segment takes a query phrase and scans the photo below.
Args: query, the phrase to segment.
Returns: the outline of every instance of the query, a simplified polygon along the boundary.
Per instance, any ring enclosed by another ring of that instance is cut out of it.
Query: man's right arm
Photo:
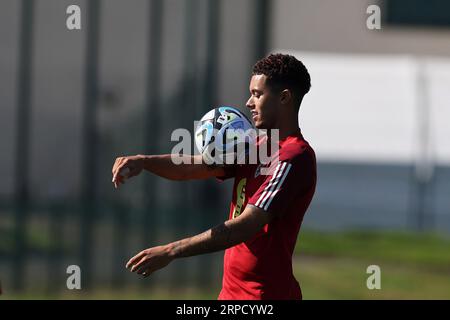
[[[182,164],[175,164],[170,154],[160,155],[141,156],[144,160],[144,169],[159,176],[172,180],[186,180],[205,179],[218,176],[223,175],[224,171],[222,167],[214,166],[210,166],[204,163],[201,155],[194,155],[196,156],[186,155],[180,156],[176,154],[177,160]]]
[[[117,158],[112,169],[113,179],[112,181],[116,188],[126,179],[137,175],[143,170],[145,170],[164,178],[171,180],[175,180],[179,181],[183,180],[204,179],[212,177],[223,176],[225,172],[223,167],[209,166],[202,161],[201,155],[192,156],[188,155],[182,156],[176,155],[177,160],[182,164],[175,164],[170,154],[164,155],[146,155],[126,156]]]

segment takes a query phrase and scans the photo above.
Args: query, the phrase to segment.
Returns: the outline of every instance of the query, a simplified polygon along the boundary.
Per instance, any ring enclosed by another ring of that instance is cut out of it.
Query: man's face
[[[257,129],[274,129],[277,125],[279,113],[278,114],[279,104],[279,95],[272,91],[266,84],[267,76],[263,75],[254,75],[251,79],[249,88],[250,92],[250,97],[246,104],[246,105],[251,111],[252,118]]]

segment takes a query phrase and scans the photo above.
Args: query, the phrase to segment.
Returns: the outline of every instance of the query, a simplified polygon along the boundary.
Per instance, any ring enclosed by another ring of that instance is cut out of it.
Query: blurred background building
[[[450,233],[450,130],[447,122],[450,117],[450,4],[444,1],[398,0],[373,1],[253,0],[244,1],[172,0],[0,0],[0,148],[0,278],[5,292],[54,294],[65,290],[66,266],[73,264],[81,266],[84,290],[100,288],[137,290],[143,295],[161,289],[176,293],[179,288],[208,288],[204,296],[215,298],[221,283],[222,253],[178,261],[144,282],[125,272],[124,263],[141,249],[194,235],[227,218],[232,182],[203,181],[175,183],[144,174],[115,191],[111,183],[111,168],[117,156],[143,153],[169,153],[175,143],[169,139],[173,130],[182,127],[193,131],[193,122],[216,105],[235,105],[245,111],[251,68],[255,61],[271,52],[291,53],[304,62],[312,76],[312,89],[303,101],[299,119],[304,135],[317,152],[319,176],[316,195],[304,221],[303,229],[330,232],[361,230],[425,231],[446,234]],[[82,30],[67,30],[67,7],[74,4],[81,8]],[[381,30],[371,30],[366,26],[368,5],[381,7]]]

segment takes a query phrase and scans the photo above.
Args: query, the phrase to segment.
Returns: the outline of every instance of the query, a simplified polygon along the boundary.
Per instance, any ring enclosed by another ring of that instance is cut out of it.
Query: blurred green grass
[[[128,287],[120,290],[115,290],[104,288],[98,288],[91,291],[79,291],[75,290],[52,294],[42,294],[42,292],[29,292],[25,294],[16,294],[4,295],[2,299],[15,300],[86,300],[213,300],[217,299],[220,288],[217,288],[215,291],[196,288],[195,287],[173,288],[168,288],[162,287],[145,289],[145,293],[142,288],[132,287]]]
[[[355,231],[339,233],[328,233],[307,231],[300,234],[296,248],[296,253],[311,255],[334,257],[349,257],[357,259],[365,259],[399,263],[416,264],[443,270],[450,272],[450,237],[436,234],[402,232],[396,231]]]
[[[295,275],[301,284],[305,299],[450,299],[450,240],[448,236],[435,234],[400,232],[396,231],[358,231],[339,233],[328,233],[309,231],[301,232],[296,248],[294,262]],[[381,270],[381,290],[369,290],[366,285],[366,281],[369,276],[366,272],[368,265],[378,265]]]
[[[294,274],[301,284],[304,299],[450,299],[450,239],[448,235],[391,231],[357,231],[334,233],[328,233],[309,230],[301,230],[294,256]],[[5,299],[182,299],[216,299],[220,288],[185,288],[150,288],[144,291],[134,288],[126,288],[119,290],[101,288],[88,292],[65,292],[50,296],[37,292],[29,292],[25,294],[3,295]],[[368,265],[378,265],[381,269],[381,290],[369,290],[366,286],[366,281],[369,276],[366,272]],[[41,246],[45,246],[46,241],[40,241]],[[221,279],[217,279],[217,286],[221,284]],[[181,260],[174,263],[183,263]]]

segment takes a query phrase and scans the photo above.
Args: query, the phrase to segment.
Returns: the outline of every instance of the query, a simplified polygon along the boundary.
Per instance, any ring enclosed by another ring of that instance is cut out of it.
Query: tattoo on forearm
[[[230,242],[231,234],[231,229],[223,223],[211,229],[211,237],[220,241],[220,243],[222,239],[225,239],[224,244],[228,244]]]
[[[236,244],[231,241],[232,229],[224,223],[193,237],[181,240],[174,243],[172,249],[176,257],[187,257],[202,254],[209,253],[226,249]]]

